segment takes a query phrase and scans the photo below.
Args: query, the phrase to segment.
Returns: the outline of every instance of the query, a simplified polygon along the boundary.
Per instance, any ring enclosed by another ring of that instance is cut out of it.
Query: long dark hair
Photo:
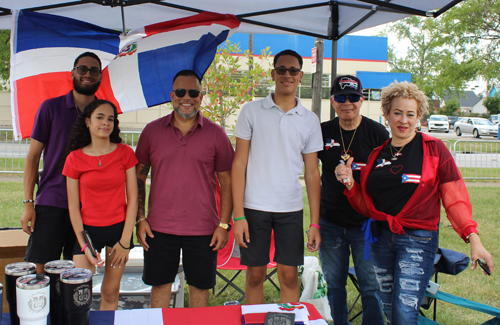
[[[64,166],[65,161],[70,152],[79,149],[88,145],[91,143],[91,138],[89,130],[85,122],[85,118],[90,118],[94,111],[100,106],[104,104],[109,104],[113,108],[114,116],[114,127],[112,132],[110,135],[110,141],[114,143],[121,143],[122,141],[120,135],[119,122],[117,116],[118,115],[116,106],[112,102],[105,100],[95,100],[86,106],[78,117],[73,127],[62,157],[61,165]]]

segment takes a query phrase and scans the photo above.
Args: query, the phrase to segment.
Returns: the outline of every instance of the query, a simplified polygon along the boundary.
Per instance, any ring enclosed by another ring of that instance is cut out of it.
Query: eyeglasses
[[[285,75],[287,71],[288,71],[291,76],[297,76],[301,70],[293,67],[288,69],[283,67],[275,67],[275,69],[274,69],[278,75]]]
[[[183,89],[177,89],[175,90],[174,91],[175,95],[180,98],[184,97],[186,95],[186,91],[188,93],[189,97],[193,98],[197,98],[200,94],[201,91],[196,89],[188,89],[190,90]]]
[[[360,95],[352,94],[348,94],[350,95],[340,95],[334,96],[334,101],[340,103],[345,103],[348,98],[350,102],[353,103],[360,101],[360,100],[362,96]]]
[[[88,72],[86,71],[90,71],[91,76],[96,77],[100,76],[101,72],[101,71],[98,67],[94,67],[88,68],[87,66],[81,65],[74,68],[75,70],[76,68],[77,73],[81,75],[84,75]]]

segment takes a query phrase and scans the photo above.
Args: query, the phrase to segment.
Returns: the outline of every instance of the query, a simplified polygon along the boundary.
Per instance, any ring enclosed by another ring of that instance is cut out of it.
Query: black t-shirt
[[[395,216],[399,213],[410,199],[417,188],[422,174],[423,155],[422,138],[421,134],[417,133],[413,140],[404,146],[398,155],[397,153],[402,147],[392,147],[392,155],[391,152],[391,145],[390,143],[382,149],[371,171],[367,181],[367,191],[370,195],[377,210],[386,213],[390,215]]]
[[[347,228],[360,228],[367,218],[357,213],[351,206],[347,198],[343,193],[345,187],[342,183],[338,182],[334,174],[335,170],[341,159],[341,153],[343,149],[340,132],[339,119],[335,119],[321,123],[324,146],[323,150],[317,154],[322,163],[322,183],[321,198],[320,217],[339,226]],[[369,155],[373,149],[383,144],[388,138],[388,133],[382,125],[366,117],[362,117],[361,122],[354,135],[354,130],[346,131],[342,129],[342,134],[346,151],[353,139],[353,141],[348,153],[354,158],[353,166],[357,168],[353,170],[353,177],[359,183],[360,171],[365,165]]]

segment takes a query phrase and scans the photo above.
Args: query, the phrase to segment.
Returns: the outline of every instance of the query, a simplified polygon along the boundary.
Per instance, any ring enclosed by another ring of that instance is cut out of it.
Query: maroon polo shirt
[[[136,156],[140,164],[151,165],[151,183],[148,208],[148,221],[152,229],[159,232],[176,235],[189,236],[212,235],[219,223],[216,200],[216,172],[225,172],[231,169],[234,152],[228,137],[223,128],[206,118],[202,114],[198,114],[198,119],[194,126],[183,136],[181,131],[173,125],[172,117],[173,113],[149,123],[142,132],[136,148]]]

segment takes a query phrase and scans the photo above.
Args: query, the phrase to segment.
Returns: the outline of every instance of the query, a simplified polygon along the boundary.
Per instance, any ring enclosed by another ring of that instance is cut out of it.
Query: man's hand
[[[313,252],[318,250],[321,242],[321,238],[319,229],[315,227],[310,227],[309,230],[309,236],[307,246],[309,252]]]
[[[23,231],[28,234],[31,235],[34,230],[36,216],[33,203],[25,203],[23,211],[22,216],[20,220]]]
[[[216,251],[221,249],[225,247],[229,239],[229,234],[227,230],[222,228],[223,227],[217,227],[215,231],[214,232],[210,245],[210,247],[214,246],[213,251]]]
[[[149,248],[149,245],[147,244],[145,239],[146,235],[147,234],[150,238],[154,238],[154,236],[147,221],[148,220],[143,220],[137,224],[136,227],[136,232],[137,238],[140,244],[144,249],[146,252]]]
[[[241,219],[243,220],[234,221],[233,228],[233,232],[235,239],[237,243],[240,247],[248,248],[246,243],[250,243],[250,238],[248,226],[248,223],[246,219]]]

